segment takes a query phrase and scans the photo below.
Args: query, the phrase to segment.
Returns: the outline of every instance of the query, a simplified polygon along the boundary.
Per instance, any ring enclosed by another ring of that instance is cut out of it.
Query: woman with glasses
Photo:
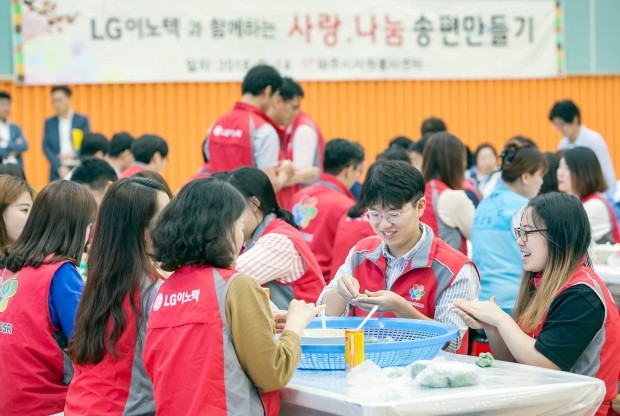
[[[51,183],[40,192],[35,200],[22,232],[14,243],[0,259],[0,268],[5,267],[15,274],[13,278],[3,281],[0,299],[0,350],[3,354],[0,364],[0,414],[10,416],[55,414],[63,411],[69,382],[73,374],[73,370],[64,350],[74,331],[74,320],[83,287],[83,281],[76,267],[79,263],[90,233],[90,225],[96,216],[96,204],[94,198],[81,184],[60,180]]]
[[[471,238],[471,230],[475,207],[465,191],[466,149],[462,142],[455,136],[446,132],[442,132],[431,135],[424,149],[423,165],[422,170],[426,184],[425,194],[426,208],[420,220],[431,227],[435,234],[451,246],[464,254],[467,254],[467,239]]]
[[[558,190],[575,196],[581,200],[590,221],[593,242],[597,244],[614,243],[620,243],[620,232],[615,214],[604,194],[608,187],[602,172],[601,166],[595,153],[590,148],[582,147],[577,147],[564,151],[561,157],[557,171]]]
[[[520,252],[515,244],[513,229],[520,219],[521,211],[530,199],[538,195],[547,167],[547,161],[544,155],[534,147],[525,146],[516,140],[511,140],[506,145],[502,154],[501,173],[502,181],[487,198],[483,199],[474,215],[472,231],[472,258],[478,269],[481,279],[481,299],[487,300],[494,295],[497,303],[506,313],[511,313],[514,307],[519,285],[522,267]]]
[[[241,192],[247,201],[244,213],[244,251],[237,259],[236,267],[238,271],[253,277],[259,284],[270,289],[271,300],[281,310],[286,310],[293,299],[315,302],[323,289],[325,284],[318,262],[300,233],[292,214],[279,206],[271,183],[268,177],[262,170],[252,167],[243,167],[228,174],[225,179]]]
[[[77,313],[74,337],[69,342],[68,353],[74,364],[75,374],[69,387],[64,415],[88,415],[94,408],[99,414],[118,415],[139,415],[154,414],[155,410],[151,383],[142,364],[142,347],[150,308],[160,283],[157,270],[149,255],[151,245],[148,230],[149,224],[170,200],[170,193],[162,184],[150,179],[134,177],[118,181],[109,187],[102,201],[98,217],[97,230],[93,239],[88,262],[88,274],[83,295]]]
[[[457,299],[477,299],[479,288],[479,279],[473,263],[464,255],[437,238],[430,227],[420,222],[420,217],[425,209],[424,180],[420,172],[410,164],[400,161],[376,162],[366,179],[363,190],[368,206],[368,219],[376,235],[360,241],[351,249],[345,261],[338,270],[334,279],[325,289],[318,302],[326,304],[326,314],[334,316],[349,313],[356,316],[365,315],[376,304],[384,317],[392,317],[435,320],[459,327],[462,336],[450,343],[447,350],[466,353],[468,341],[461,342],[462,338],[466,338],[467,327],[452,310],[452,302]]]
[[[591,231],[587,215],[580,201],[575,197],[560,193],[548,193],[532,199],[527,206],[516,229],[517,244],[522,256],[523,274],[513,318],[499,307],[493,300],[483,302],[455,301],[455,310],[471,328],[485,329],[495,357],[502,360],[576,373],[598,378],[606,383],[606,391],[603,402],[596,415],[611,415],[610,403],[617,393],[617,380],[620,368],[618,353],[620,346],[620,316],[608,289],[591,267],[587,252],[591,239]]]

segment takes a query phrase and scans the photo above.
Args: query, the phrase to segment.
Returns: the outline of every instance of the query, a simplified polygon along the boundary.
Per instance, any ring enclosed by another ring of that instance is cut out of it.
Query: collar
[[[272,213],[264,217],[264,218],[261,222],[257,227],[252,235],[249,243],[245,246],[244,251],[251,249],[255,243],[263,234],[268,225],[272,221],[276,218],[276,214]]]
[[[57,116],[59,121],[71,121],[74,115],[74,114],[73,110],[69,110],[68,114],[66,118],[60,117],[62,116]]]
[[[240,110],[250,112],[255,114],[264,119],[268,123],[273,126],[279,137],[281,141],[284,134],[284,130],[273,121],[264,111],[257,107],[253,105],[239,101],[234,104],[233,110]]]
[[[348,188],[337,178],[335,176],[325,173],[320,176],[318,183],[324,186],[335,190],[348,196],[352,199],[355,199]]]
[[[429,261],[432,255],[433,249],[434,234],[431,228],[425,224],[420,223],[420,227],[422,234],[420,239],[417,244],[402,256],[397,258],[390,254],[387,246],[383,241],[381,244],[381,252],[388,262],[403,260],[410,266],[404,271],[427,267],[431,266]]]

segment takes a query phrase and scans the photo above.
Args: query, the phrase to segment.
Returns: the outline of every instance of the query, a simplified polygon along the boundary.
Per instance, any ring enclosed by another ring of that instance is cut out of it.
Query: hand
[[[281,333],[284,329],[288,312],[283,310],[275,310],[273,311],[274,315],[274,321],[276,332],[277,333]]]
[[[279,176],[283,177],[287,182],[291,177],[293,177],[295,173],[295,168],[293,163],[289,160],[285,160],[281,161],[278,167],[278,176]]]
[[[453,310],[459,315],[470,328],[477,329],[484,329],[489,327],[497,327],[500,321],[507,317],[511,319],[509,315],[500,308],[495,302],[495,298],[493,297],[488,301],[464,301],[466,300],[455,301]]]
[[[290,330],[296,333],[301,337],[304,329],[321,310],[325,309],[325,305],[315,306],[315,303],[309,303],[299,300],[294,299],[290,302],[285,324],[283,330]]]
[[[60,179],[62,179],[69,173],[71,169],[70,168],[65,166],[60,166],[62,167],[59,167],[57,172],[59,176]]]
[[[366,290],[365,293],[368,297],[363,297],[355,299],[352,303],[366,311],[370,311],[376,304],[379,312],[392,312],[396,313],[401,311],[405,308],[410,309],[411,307],[405,299],[396,293],[388,290],[382,290],[375,292],[373,292]]]
[[[353,303],[353,302],[357,297],[360,293],[359,291],[360,287],[359,282],[354,277],[347,275],[343,275],[337,282],[337,289],[340,296],[349,303]]]

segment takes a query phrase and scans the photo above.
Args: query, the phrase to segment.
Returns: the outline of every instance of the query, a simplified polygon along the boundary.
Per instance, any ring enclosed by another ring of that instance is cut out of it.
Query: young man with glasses
[[[408,163],[400,161],[379,162],[367,176],[363,191],[368,204],[368,218],[377,235],[358,242],[351,250],[345,262],[336,273],[333,281],[325,288],[318,301],[327,305],[326,313],[333,316],[349,313],[355,316],[365,315],[374,305],[378,305],[380,313],[385,317],[428,319],[450,324],[459,328],[461,336],[449,344],[448,351],[467,353],[467,326],[453,310],[453,301],[463,299],[477,299],[480,287],[478,273],[471,260],[435,236],[430,227],[418,221],[424,211],[426,203],[424,196],[425,184],[421,173]]]
[[[363,170],[364,150],[360,145],[344,139],[331,139],[326,145],[323,163],[323,172],[318,182],[297,192],[292,199],[292,211],[303,236],[317,260],[324,278],[328,283],[331,279],[334,272],[331,268],[333,245],[339,221],[346,213],[349,208],[354,205],[355,201],[349,190],[351,186],[360,176]]]

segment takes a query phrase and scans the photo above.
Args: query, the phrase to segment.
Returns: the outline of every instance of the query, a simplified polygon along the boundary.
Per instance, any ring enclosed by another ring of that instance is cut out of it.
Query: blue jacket
[[[59,178],[57,172],[62,163],[59,161],[58,157],[60,150],[59,120],[58,116],[53,116],[45,120],[44,128],[43,149],[46,157],[50,163],[50,181],[52,181]],[[86,133],[90,132],[88,117],[74,112],[72,120],[72,129],[79,129]]]
[[[18,125],[9,122],[9,141],[7,147],[3,148],[0,148],[0,155],[3,159],[7,159],[10,153],[16,152],[17,154],[16,158],[19,164],[23,169],[23,161],[21,155],[24,152],[28,149],[28,145],[26,140],[23,136],[21,129]]]
[[[479,204],[474,215],[472,230],[472,259],[478,268],[481,287],[480,300],[487,300],[492,296],[496,296],[496,302],[501,308],[510,313],[512,312],[520,286],[523,267],[521,254],[516,239],[512,222],[514,215],[522,209],[528,202],[526,198],[501,184],[486,198]]]

